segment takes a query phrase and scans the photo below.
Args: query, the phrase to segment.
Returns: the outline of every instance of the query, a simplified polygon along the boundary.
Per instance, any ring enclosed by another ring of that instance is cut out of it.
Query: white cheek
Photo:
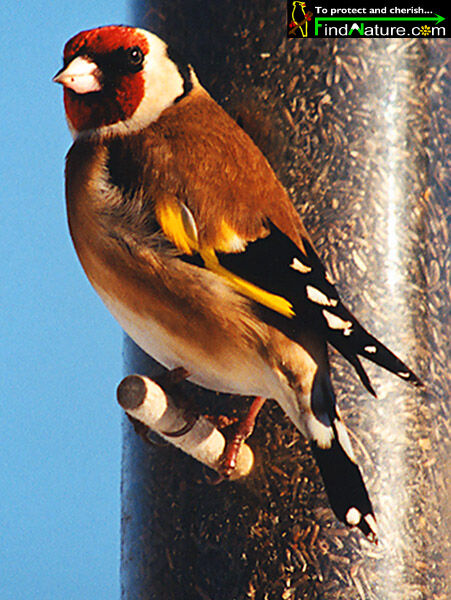
[[[175,63],[168,58],[166,44],[155,35],[145,31],[149,49],[144,60],[142,74],[144,78],[145,91],[143,99],[133,115],[123,123],[130,129],[140,129],[146,127],[157,119],[164,110],[173,104],[176,99],[184,93],[184,81]]]
[[[168,60],[167,57],[157,56],[158,57],[149,58],[144,67],[145,89],[145,95],[143,100],[132,118],[140,119],[144,119],[150,123],[156,120],[164,110],[173,104],[176,98],[183,94],[183,79],[178,70],[175,64]]]

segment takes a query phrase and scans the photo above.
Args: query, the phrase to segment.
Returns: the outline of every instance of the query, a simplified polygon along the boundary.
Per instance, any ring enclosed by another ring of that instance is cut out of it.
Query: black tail
[[[328,370],[327,354],[323,359],[325,364],[323,368],[318,370],[315,376],[311,394],[311,403],[312,413],[306,416],[305,422],[308,438],[323,479],[331,507],[338,519],[350,526],[356,526],[373,542],[377,541],[376,523],[371,502],[358,466],[346,428],[339,415],[335,402],[335,397]]]
[[[377,543],[376,523],[372,506],[358,466],[348,455],[340,444],[338,439],[334,439],[330,448],[322,449],[313,441],[311,441],[312,451],[320,470],[324,483],[331,507],[338,519],[350,526],[357,526],[371,542]],[[346,436],[346,432],[341,422],[340,424]]]

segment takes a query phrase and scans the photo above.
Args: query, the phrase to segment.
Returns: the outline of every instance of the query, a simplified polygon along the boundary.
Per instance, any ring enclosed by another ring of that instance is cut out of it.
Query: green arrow
[[[319,34],[318,33],[318,29],[320,21],[352,21],[350,22],[363,21],[365,22],[370,21],[423,21],[434,21],[437,25],[446,19],[439,15],[435,14],[435,16],[427,17],[356,17],[352,16],[348,17],[315,17],[315,35]]]
[[[352,17],[317,17],[316,20],[319,21],[435,21],[437,24],[445,20],[445,18],[436,14],[435,16],[429,17]]]

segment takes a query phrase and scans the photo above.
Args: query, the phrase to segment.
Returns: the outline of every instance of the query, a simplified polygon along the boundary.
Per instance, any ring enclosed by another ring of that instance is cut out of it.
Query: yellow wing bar
[[[157,218],[167,238],[179,249],[190,256],[195,252],[199,252],[203,260],[205,267],[226,280],[236,291],[266,307],[290,318],[295,315],[292,304],[284,298],[266,291],[229,271],[220,264],[214,248],[199,246],[197,227],[193,215],[186,205],[171,197],[159,203],[156,209]],[[222,228],[224,235],[223,242],[215,249],[223,251],[227,248],[231,251],[245,251],[245,242],[224,222]]]
[[[226,279],[231,286],[237,291],[257,302],[287,317],[293,317],[295,314],[291,303],[284,298],[266,291],[229,271],[221,265],[213,249],[201,249],[200,253],[207,269]]]

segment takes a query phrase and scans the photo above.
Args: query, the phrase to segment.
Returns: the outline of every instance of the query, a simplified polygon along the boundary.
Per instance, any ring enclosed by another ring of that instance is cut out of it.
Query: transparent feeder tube
[[[379,398],[369,396],[347,363],[331,351],[334,386],[377,516],[381,542],[376,547],[335,519],[327,504],[320,477],[304,442],[276,405],[267,402],[250,443],[257,461],[253,472],[241,481],[210,486],[200,465],[173,447],[145,446],[128,423],[124,421],[122,547],[122,597],[128,599],[175,599],[316,598],[326,600],[412,600],[449,598],[446,555],[449,494],[446,488],[449,440],[449,383],[447,365],[449,353],[449,248],[446,212],[448,205],[445,176],[450,89],[444,62],[450,47],[448,40],[286,40],[283,5],[259,8],[254,3],[238,7],[235,2],[170,1],[137,4],[137,21],[176,45],[194,66],[201,82],[256,141],[291,194],[346,304],[365,326],[411,366],[424,381],[426,389],[419,391],[377,367],[367,366]],[[155,374],[160,368],[127,339],[125,353],[125,372]],[[200,399],[211,405],[228,400],[197,390]]]

